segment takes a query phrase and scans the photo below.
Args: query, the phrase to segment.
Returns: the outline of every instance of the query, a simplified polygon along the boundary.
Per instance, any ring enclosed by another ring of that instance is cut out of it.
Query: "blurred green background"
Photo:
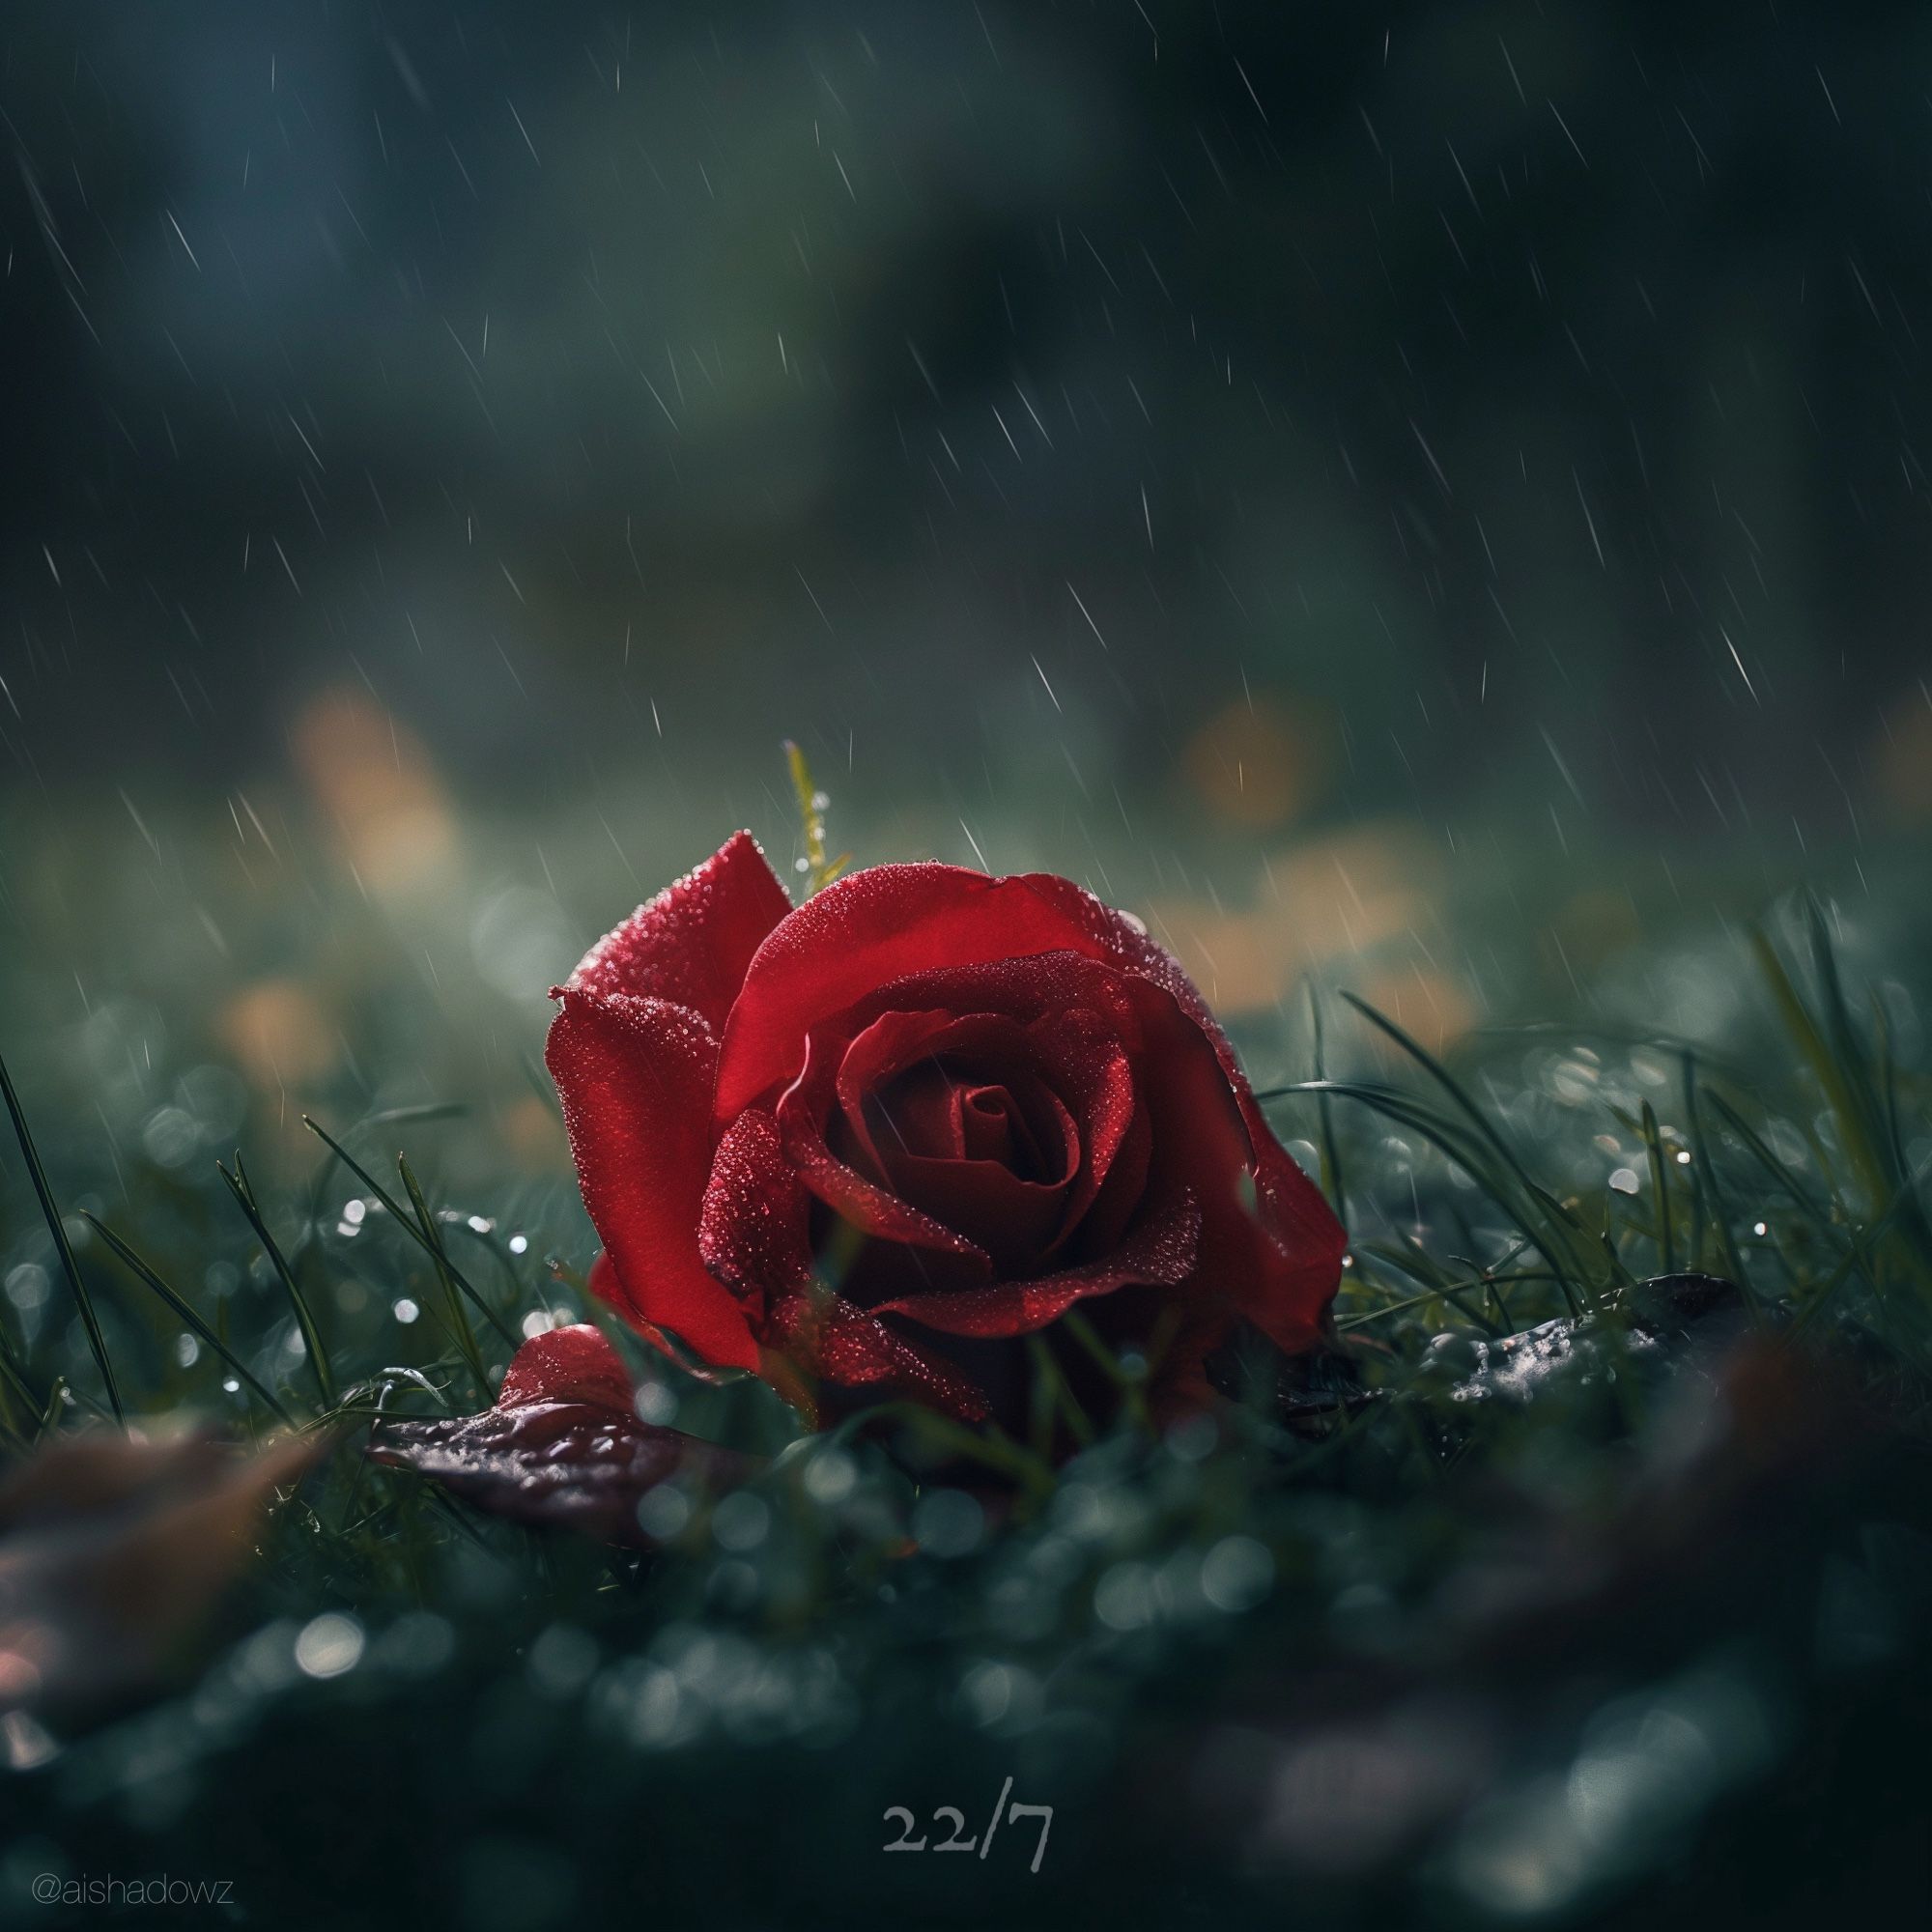
[[[273,1138],[303,1105],[483,1099],[504,1145],[554,1174],[561,1144],[525,1075],[552,983],[598,932],[744,822],[786,864],[796,836],[777,741],[804,742],[855,856],[1052,867],[1144,913],[1252,1039],[1310,969],[1358,987],[1439,1045],[1486,1019],[1599,1011],[1710,1035],[1734,1016],[1734,971],[1711,939],[1803,877],[1839,894],[1842,936],[1896,951],[1917,927],[1914,866],[1932,798],[1932,707],[1923,679],[1928,23],[1910,7],[1100,5],[1058,7],[979,6],[19,6],[5,25],[0,575],[0,892],[9,1054],[68,1122],[185,1162],[241,1126]],[[153,1088],[144,1069],[185,1060],[235,1100],[211,1109]]]

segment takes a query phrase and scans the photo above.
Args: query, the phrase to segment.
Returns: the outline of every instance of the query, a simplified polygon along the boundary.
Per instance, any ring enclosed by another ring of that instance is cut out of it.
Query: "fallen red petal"
[[[615,1348],[594,1324],[579,1323],[539,1333],[520,1348],[503,1378],[497,1406],[505,1409],[542,1401],[578,1401],[630,1410],[634,1401],[633,1380]]]
[[[582,1324],[538,1335],[520,1350],[505,1377],[497,1407],[468,1417],[384,1421],[372,1433],[368,1453],[374,1461],[428,1476],[481,1510],[528,1524],[569,1527],[606,1543],[650,1548],[637,1512],[643,1495],[673,1477],[687,1476],[708,1491],[731,1488],[758,1472],[759,1461],[637,1417],[630,1377],[609,1341],[596,1328]]]

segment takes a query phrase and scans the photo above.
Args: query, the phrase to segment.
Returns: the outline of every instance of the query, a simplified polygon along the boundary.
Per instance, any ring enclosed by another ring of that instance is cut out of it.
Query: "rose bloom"
[[[1275,1139],[1202,995],[1137,922],[1051,874],[995,878],[942,864],[888,865],[853,872],[794,908],[752,838],[744,833],[599,942],[561,989],[547,1047],[587,1210],[603,1242],[590,1286],[636,1328],[662,1346],[668,1329],[712,1366],[757,1372],[809,1411],[851,1409],[864,1392],[913,1397],[967,1421],[1025,1415],[1029,1337],[1041,1334],[1076,1383],[1097,1373],[1055,1327],[1077,1309],[1109,1347],[1147,1358],[1156,1414],[1209,1399],[1202,1363],[1245,1320],[1288,1351],[1305,1350],[1323,1334],[1347,1236],[1320,1194]]]

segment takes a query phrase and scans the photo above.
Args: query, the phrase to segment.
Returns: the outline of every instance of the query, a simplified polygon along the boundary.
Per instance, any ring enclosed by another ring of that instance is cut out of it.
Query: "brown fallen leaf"
[[[148,1436],[102,1432],[58,1438],[0,1477],[0,1717],[32,1710],[71,1715],[110,1703],[159,1676],[235,1573],[248,1547],[256,1522],[275,1491],[298,1480],[326,1446],[317,1436],[283,1436],[254,1453],[239,1453],[201,1431]]]
[[[673,1430],[645,1423],[637,1415],[632,1379],[611,1343],[593,1325],[580,1324],[542,1333],[520,1348],[505,1376],[497,1407],[466,1418],[384,1420],[372,1433],[368,1454],[385,1465],[415,1469],[484,1511],[533,1525],[566,1526],[607,1543],[651,1548],[638,1518],[638,1504],[650,1490],[683,1473],[714,1492],[733,1487],[758,1472],[760,1461]]]

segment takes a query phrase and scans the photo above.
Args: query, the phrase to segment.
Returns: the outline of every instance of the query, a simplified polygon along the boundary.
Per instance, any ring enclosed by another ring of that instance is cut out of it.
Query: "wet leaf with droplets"
[[[368,1454],[379,1463],[427,1475],[480,1510],[535,1526],[565,1526],[605,1542],[647,1548],[653,1542],[639,1520],[638,1504],[650,1491],[679,1476],[719,1492],[756,1474],[758,1460],[639,1419],[627,1372],[610,1343],[592,1326],[582,1324],[540,1334],[522,1348],[506,1372],[497,1406],[469,1417],[385,1420],[373,1431]]]

